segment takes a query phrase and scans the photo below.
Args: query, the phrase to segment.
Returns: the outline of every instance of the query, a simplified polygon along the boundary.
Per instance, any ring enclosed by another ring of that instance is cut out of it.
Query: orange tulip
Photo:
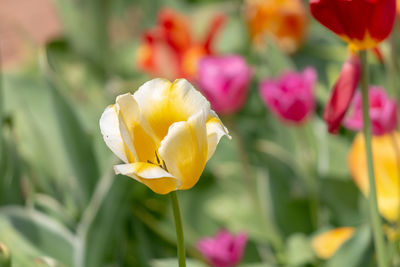
[[[245,7],[245,15],[248,25],[251,37],[255,44],[263,44],[263,37],[266,35],[274,40],[285,52],[290,53],[294,52],[298,49],[304,38],[307,20],[306,17],[306,12],[301,0],[247,0]]]

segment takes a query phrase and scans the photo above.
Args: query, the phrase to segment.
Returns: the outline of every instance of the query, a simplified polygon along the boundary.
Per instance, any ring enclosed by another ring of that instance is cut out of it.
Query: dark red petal
[[[369,25],[368,30],[371,37],[377,40],[382,41],[388,37],[392,30],[393,26],[395,22],[396,14],[396,0],[366,0],[371,2],[375,2],[373,12],[369,20]]]
[[[341,25],[340,17],[338,13],[336,0],[310,0],[310,10],[315,19],[323,25],[335,33],[339,35],[345,35],[345,30],[342,24]]]
[[[361,71],[361,63],[359,58],[356,54],[352,54],[352,55],[344,64],[339,78],[334,87],[331,97],[325,107],[323,117],[327,124],[329,132],[335,134],[337,132],[350,104],[360,79]]]

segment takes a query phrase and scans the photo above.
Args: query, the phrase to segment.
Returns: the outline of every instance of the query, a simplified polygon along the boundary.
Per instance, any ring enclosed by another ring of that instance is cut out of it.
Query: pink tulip
[[[383,135],[392,131],[397,128],[398,119],[397,110],[397,106],[396,101],[389,99],[386,93],[383,88],[379,87],[371,86],[369,89],[369,93],[370,115],[371,121],[372,131],[374,135]],[[357,131],[361,131],[363,127],[362,108],[362,97],[360,92],[357,92],[352,101],[352,113],[344,122],[344,126],[349,129]]]
[[[235,266],[240,263],[242,259],[247,241],[247,234],[241,233],[235,236],[225,230],[221,230],[215,237],[211,237],[205,238],[199,241],[197,245],[197,249],[201,252],[203,256],[212,267],[230,267]]]
[[[317,76],[315,69],[308,67],[300,73],[289,71],[283,74],[282,76],[275,80],[264,80],[260,86],[260,95],[267,106],[279,117],[285,121],[289,122],[300,123],[304,122],[309,115],[314,111],[315,104],[313,92]]]
[[[234,113],[240,110],[245,103],[247,97],[249,84],[252,76],[252,69],[247,65],[245,60],[242,57],[235,55],[225,56],[215,57],[211,56],[202,58],[199,63],[198,82],[200,89],[210,102],[213,109],[218,113],[225,115]]]

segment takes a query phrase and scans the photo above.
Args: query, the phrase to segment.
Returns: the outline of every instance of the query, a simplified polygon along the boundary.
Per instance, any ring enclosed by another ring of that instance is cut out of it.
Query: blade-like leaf
[[[32,266],[33,259],[44,256],[48,256],[53,258],[68,266],[72,266],[73,250],[75,240],[70,231],[54,220],[34,210],[13,206],[8,206],[0,209],[0,242],[4,243],[11,251],[13,266]]]

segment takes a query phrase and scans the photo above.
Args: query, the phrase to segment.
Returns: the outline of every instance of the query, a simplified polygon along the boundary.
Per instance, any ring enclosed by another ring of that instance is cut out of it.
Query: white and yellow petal
[[[156,193],[161,194],[166,194],[176,190],[180,187],[181,183],[178,179],[157,165],[143,162],[139,162],[135,163],[118,165],[114,166],[115,174],[120,174],[128,176],[144,184]]]
[[[129,162],[141,162],[154,161],[156,156],[157,146],[156,142],[153,138],[152,132],[145,118],[143,117],[139,106],[131,94],[124,94],[117,98],[118,111],[120,124],[120,130],[125,143],[132,154],[132,159],[128,158]]]
[[[207,161],[209,160],[214,153],[218,144],[220,140],[223,136],[228,136],[226,137],[231,138],[228,131],[216,114],[212,111],[211,111],[207,120],[206,124],[207,132],[208,146],[208,150]]]
[[[175,122],[186,121],[200,110],[204,110],[207,114],[210,109],[210,105],[203,95],[199,92],[188,82],[184,79],[180,79],[172,83],[164,79],[154,79],[146,83],[138,89],[134,96],[148,122],[156,136],[160,142],[167,134],[170,126]]]
[[[120,132],[118,116],[115,105],[109,105],[105,110],[102,115],[100,119],[100,127],[103,138],[106,144],[116,156],[126,163],[128,162],[127,156],[125,152],[125,146]]]
[[[164,161],[169,172],[180,180],[182,184],[179,189],[188,189],[194,186],[199,179],[204,169],[207,160],[208,150],[206,126],[206,121],[207,115],[201,111],[193,116],[186,122],[176,122],[169,129],[168,134],[162,142],[158,152]]]

